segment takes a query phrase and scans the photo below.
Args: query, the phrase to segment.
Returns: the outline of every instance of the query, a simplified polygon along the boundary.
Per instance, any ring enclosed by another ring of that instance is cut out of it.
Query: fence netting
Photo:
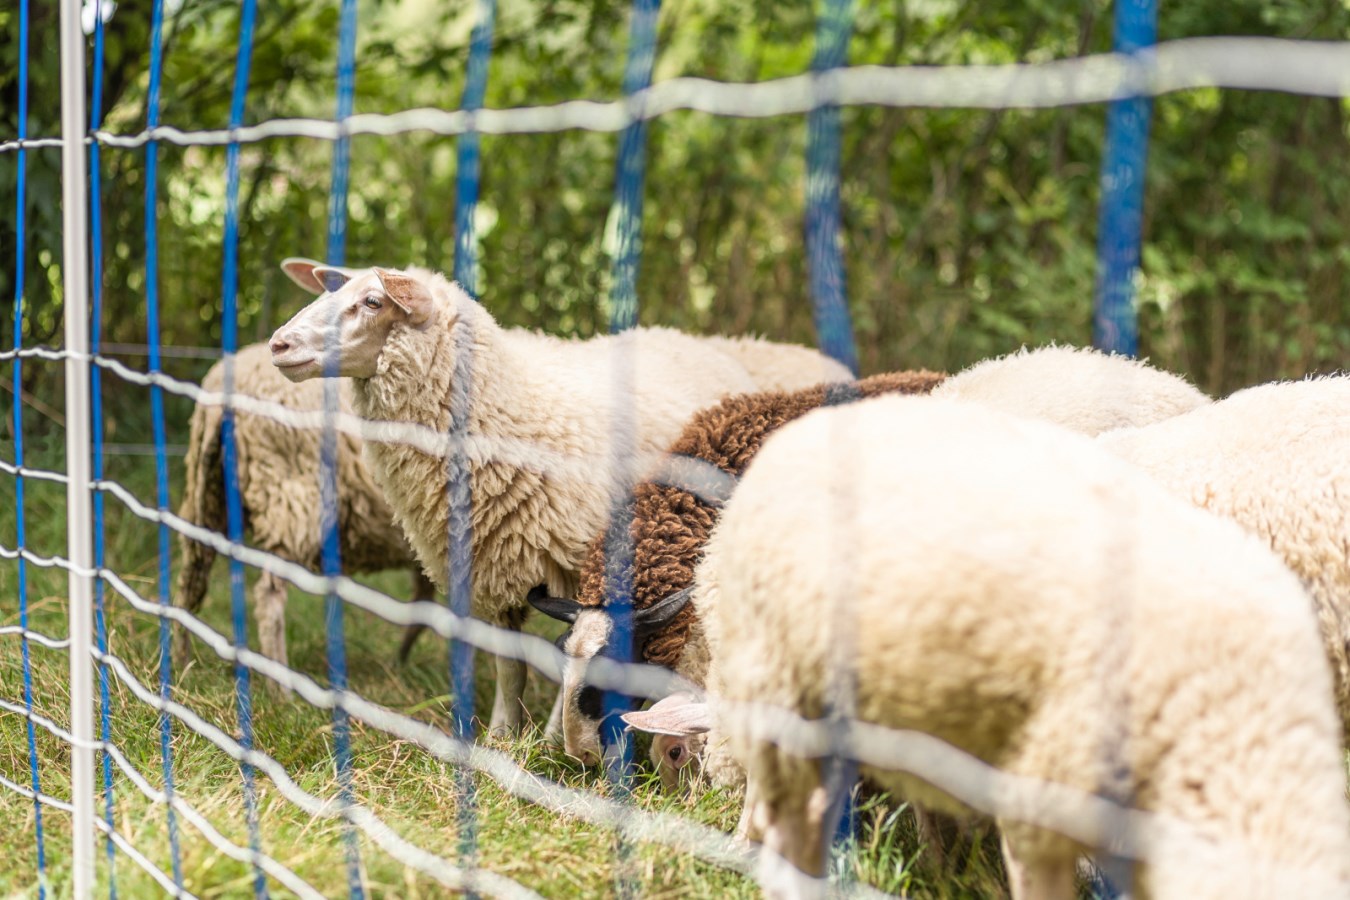
[[[1350,97],[1350,45],[1231,37],[1154,42],[1152,5],[1123,3],[1115,53],[1031,64],[918,67],[848,66],[853,3],[823,0],[810,72],[754,84],[681,77],[653,82],[659,8],[656,0],[634,0],[621,96],[512,108],[484,107],[497,12],[494,0],[476,0],[463,94],[457,108],[354,113],[358,3],[343,0],[338,19],[338,78],[333,117],[250,121],[246,107],[257,10],[254,0],[241,1],[228,121],[215,130],[184,130],[160,118],[164,1],[153,3],[145,123],[140,131],[109,130],[102,120],[105,19],[102,4],[91,17],[88,121],[81,137],[87,177],[88,306],[67,295],[66,316],[89,312],[88,347],[24,344],[26,160],[68,148],[68,137],[28,134],[29,1],[19,0],[18,133],[0,143],[0,163],[17,169],[14,341],[0,356],[11,367],[13,459],[0,461],[18,526],[0,551],[15,573],[16,623],[0,627],[0,640],[19,642],[21,683],[4,682],[0,710],[23,727],[21,750],[0,761],[0,789],[32,807],[27,822],[36,870],[19,879],[41,898],[69,891],[70,864],[53,867],[52,839],[80,857],[77,807],[88,809],[99,839],[98,890],[135,897],[147,877],[171,896],[332,895],[335,878],[316,882],[304,855],[275,853],[267,825],[282,804],[300,812],[285,824],[316,844],[340,845],[340,880],[349,896],[413,895],[431,885],[489,896],[524,897],[581,890],[561,872],[556,890],[529,888],[504,860],[530,851],[530,834],[564,820],[609,834],[616,894],[639,894],[666,860],[682,858],[753,879],[758,850],[730,837],[731,812],[709,826],[683,802],[635,799],[644,777],[622,732],[611,733],[604,778],[586,781],[537,741],[522,748],[482,737],[475,663],[485,654],[517,660],[555,684],[567,661],[550,639],[471,618],[471,463],[494,459],[557,478],[606,469],[637,473],[667,461],[627,449],[602,458],[564,457],[539,445],[488,445],[455,413],[446,433],[406,422],[364,420],[340,408],[338,379],[327,379],[322,410],[304,411],[237,393],[240,148],[284,138],[333,144],[326,262],[344,266],[352,144],[366,137],[422,133],[453,137],[457,157],[454,277],[473,295],[480,289],[475,224],[482,136],[583,130],[617,135],[612,218],[617,236],[607,314],[614,332],[637,325],[647,129],[676,110],[730,117],[807,117],[804,237],[820,348],[855,372],[858,367],[840,243],[841,106],[1031,108],[1111,103],[1101,219],[1097,341],[1106,348],[1134,352],[1132,281],[1137,271],[1150,98],[1203,87]],[[1058,785],[1003,773],[925,734],[889,731],[849,717],[809,722],[785,710],[750,706],[743,714],[781,745],[806,755],[911,771],[983,813],[1032,821],[1128,859],[1145,859],[1154,845],[1139,835],[1164,832],[1180,843],[1197,838],[1186,825]],[[383,580],[374,586],[344,573],[336,510],[339,441],[346,436],[410,446],[445,460],[450,573],[447,603],[407,602]],[[225,146],[221,347],[162,347],[157,272],[157,155],[162,147]],[[322,564],[317,571],[249,545],[238,479],[237,417],[261,417],[321,435]],[[104,152],[144,153],[145,344],[102,344]],[[88,385],[87,484],[63,470],[34,467],[25,456],[24,368],[64,364]],[[169,441],[166,401],[220,409],[227,524],[223,533],[192,523],[174,511],[170,478],[181,447]],[[450,650],[437,687],[421,704],[364,696],[359,687],[376,662],[348,651],[352,634],[383,626],[428,628]],[[271,660],[248,646],[247,577],[264,573],[322,600],[323,631],[294,655],[325,660],[321,673]],[[205,545],[226,559],[230,613],[226,630],[173,603],[174,543],[179,537]],[[65,490],[89,495],[92,556],[37,552],[28,539],[33,510],[61,505]],[[693,687],[665,669],[599,657],[587,669],[588,682],[613,695],[656,699]],[[149,443],[114,443],[102,402],[108,383],[143,393],[152,425]],[[65,573],[92,586],[92,620],[70,616],[68,634],[40,631],[32,613],[51,625],[67,618],[62,599],[31,589],[34,572]],[[35,656],[70,657],[77,629],[92,629],[89,682],[34,686]],[[450,825],[421,823],[389,794],[447,790]],[[137,519],[156,529],[156,559],[132,566],[117,549],[119,528]],[[166,360],[218,355],[225,363],[222,391],[170,373]],[[117,452],[153,456],[149,492],[118,479],[108,461]],[[397,781],[364,773],[372,734],[399,746]],[[228,886],[202,883],[203,855],[236,860],[243,875]],[[93,793],[78,795],[77,749],[98,758]],[[172,633],[190,633],[197,660],[175,672]],[[147,627],[155,629],[153,658],[119,652]],[[97,711],[97,727],[83,736],[63,702]],[[879,893],[856,877],[841,877],[838,888],[852,896]],[[192,708],[207,678],[219,695],[208,709]],[[619,610],[631,610],[630,585],[615,583]],[[1223,847],[1235,865],[1260,848]],[[233,680],[202,661],[203,655],[225,661]],[[376,856],[411,874],[398,883]],[[261,716],[257,696],[277,691]]]

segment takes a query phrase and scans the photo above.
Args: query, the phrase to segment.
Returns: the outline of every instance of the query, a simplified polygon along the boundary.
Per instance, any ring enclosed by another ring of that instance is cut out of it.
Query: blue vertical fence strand
[[[38,895],[41,900],[46,898],[45,842],[42,809],[38,797],[40,789],[40,767],[36,744],[35,726],[31,718],[33,707],[33,689],[29,642],[26,633],[29,626],[25,561],[20,555],[17,560],[17,581],[20,627],[26,632],[21,638],[24,707],[29,715],[26,725],[31,784],[34,794],[35,836],[37,845]],[[17,151],[15,283],[14,316],[14,347],[16,351],[22,347],[22,333],[25,255],[26,154],[22,147]],[[18,137],[21,141],[27,137],[27,117],[29,0],[20,0],[19,14]],[[21,396],[22,373],[21,361],[16,355],[12,364],[13,392],[13,436],[16,467],[24,465]],[[16,540],[21,551],[26,545],[24,477],[16,473]]]
[[[610,332],[617,333],[637,326],[639,315],[637,281],[641,254],[647,123],[640,117],[623,129],[620,137],[616,169],[613,215],[616,229],[616,242],[609,298]],[[611,644],[623,662],[633,659],[631,567],[633,551],[630,527],[631,507],[620,501],[612,508],[605,550],[607,558],[604,592],[614,621]],[[631,111],[641,111],[641,92],[650,86],[656,51],[656,31],[660,8],[659,0],[634,0],[631,15],[629,42],[622,86]],[[631,741],[625,740],[619,713],[628,709],[628,700],[622,693],[606,691],[602,696],[601,740],[605,750],[606,775],[620,797],[628,794],[632,761]],[[617,405],[613,425],[611,464],[621,467],[628,466],[636,431],[636,411],[630,402]],[[615,894],[621,897],[635,896],[637,889],[626,861],[631,854],[630,843],[619,834],[616,847]],[[628,395],[635,362],[630,353],[614,353],[612,380],[615,390]]]
[[[1107,142],[1101,179],[1101,202],[1098,239],[1098,271],[1095,295],[1093,342],[1097,348],[1135,356],[1138,350],[1138,326],[1134,298],[1134,276],[1140,268],[1145,174],[1152,103],[1151,97],[1136,97],[1110,103],[1107,116]],[[1131,54],[1150,49],[1156,42],[1157,0],[1116,0],[1114,50]]]
[[[227,148],[227,176],[222,297],[222,336],[224,391],[227,398],[233,395],[235,354],[238,348],[238,241],[239,143],[232,141]],[[227,516],[227,536],[233,545],[243,542],[243,516],[238,480],[238,462],[233,410],[227,405],[223,410],[221,433]],[[256,14],[256,0],[244,0],[241,8],[238,45],[230,117],[230,129],[243,126]],[[241,745],[249,752],[254,746],[250,670],[237,659],[234,668],[236,703]],[[244,565],[231,555],[229,562],[233,639],[236,648],[244,649],[247,645]],[[255,855],[261,853],[261,844],[254,771],[251,765],[241,762],[240,767],[250,848]],[[260,899],[268,896],[265,873],[255,860],[254,867],[254,896]]]
[[[145,174],[146,184],[145,203],[146,289],[149,370],[153,373],[161,372],[160,333],[157,280],[157,142],[152,140],[146,143]],[[161,750],[173,879],[175,886],[181,889],[183,884],[180,846],[176,816],[172,803],[174,789],[171,718],[166,710],[160,712]],[[165,423],[162,392],[157,384],[150,387],[157,480],[157,507],[162,512],[169,512],[170,500],[167,465]],[[159,125],[162,55],[163,0],[156,0],[153,8],[151,50],[147,103],[148,129]],[[159,597],[161,605],[166,608],[171,604],[171,552],[170,529],[164,521],[159,524]],[[170,621],[165,615],[159,618],[160,668],[159,690],[162,700],[170,699],[172,674]]]
[[[809,274],[815,324],[821,350],[846,366],[856,375],[858,371],[857,353],[849,314],[841,242],[840,185],[841,148],[839,108],[832,106],[820,106],[808,113],[806,212],[805,226]],[[848,42],[852,33],[854,11],[852,0],[826,0],[818,24],[812,70],[819,75],[846,64]]]
[[[329,265],[342,265],[345,253],[350,157],[350,138],[345,132],[345,123],[353,111],[357,7],[356,0],[342,0],[339,38],[336,117],[341,134],[335,145],[330,192],[327,258]],[[331,578],[341,574],[336,487],[337,440],[335,421],[339,407],[337,373],[338,324],[336,318],[328,327],[324,360],[324,426],[321,437],[320,474],[322,547],[323,573]],[[325,602],[328,665],[330,684],[335,691],[346,692],[348,684],[342,599],[330,589]],[[352,761],[349,718],[345,709],[335,706],[333,712],[335,761],[339,785],[339,797],[345,809],[352,805]],[[347,819],[344,830],[350,898],[363,898],[358,840],[355,826]]]
[[[468,435],[472,366],[471,341],[466,341],[463,353],[457,359],[451,401],[451,457],[447,460],[449,605],[454,615],[467,617],[471,613],[472,553],[472,479],[465,446]],[[479,293],[474,216],[479,192],[480,164],[479,134],[471,130],[460,136],[457,146],[454,277],[475,299]],[[471,112],[482,108],[485,96],[495,19],[495,0],[480,0],[476,5],[477,16],[471,37],[462,108]],[[449,652],[453,726],[456,736],[472,741],[475,691],[474,647],[452,639]],[[477,822],[474,774],[463,766],[456,770],[456,794],[461,864],[468,871],[476,866]]]
[[[645,120],[637,120],[625,127],[621,133],[617,163],[614,208],[617,232],[617,240],[609,299],[611,332],[617,332],[637,326],[638,317],[637,280],[642,238],[643,186],[645,175],[645,145],[647,126]],[[640,107],[642,100],[633,96],[650,86],[656,46],[656,25],[660,7],[659,0],[636,0],[633,4],[628,53],[623,80],[623,92],[635,109]]]
[[[807,168],[805,233],[810,284],[813,298],[813,315],[821,350],[848,367],[855,376],[858,372],[857,352],[848,308],[845,272],[841,241],[841,121],[838,106],[817,106],[808,115]],[[854,15],[853,0],[825,0],[818,20],[812,70],[817,77],[846,65]],[[849,788],[852,765],[832,745],[831,754],[824,762],[825,782],[832,798],[828,815],[834,819],[834,849],[851,835],[852,811]],[[849,716],[849,708],[828,710],[832,720]],[[832,731],[832,740],[837,735],[843,724]]]
[[[102,276],[102,228],[100,144],[91,141],[89,174],[91,295],[90,352],[98,354],[101,336]],[[113,766],[111,755],[105,751],[101,753],[104,797],[104,819],[108,829],[105,844],[109,898],[116,900],[117,894],[115,871],[116,846],[111,837],[115,826]],[[90,365],[91,393],[91,474],[96,481],[103,478],[103,414],[101,390],[101,368]],[[91,72],[90,131],[100,128],[102,117],[102,79],[104,55],[104,24],[100,9],[94,23],[94,55]],[[104,494],[95,490],[92,497],[94,560],[96,568],[102,569],[105,561],[105,533]],[[108,653],[108,636],[103,579],[94,579],[94,610],[96,646],[102,656]],[[98,666],[100,705],[100,738],[106,744],[111,744],[111,720],[108,666],[100,659]]]

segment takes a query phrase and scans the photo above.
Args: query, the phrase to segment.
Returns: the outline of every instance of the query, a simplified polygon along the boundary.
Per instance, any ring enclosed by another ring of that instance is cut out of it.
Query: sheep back
[[[1146,471],[1176,496],[1238,523],[1267,543],[1304,582],[1313,600],[1336,681],[1339,712],[1350,734],[1350,464],[1350,377],[1341,376],[1255,386],[1182,416],[1142,428],[1122,429],[1102,435],[1098,440],[1107,449]]]
[[[982,361],[954,375],[933,392],[936,397],[976,402],[1007,413],[1051,422],[1092,436],[1115,428],[1146,425],[1184,413],[1211,401],[1181,377],[1148,365],[1143,361],[1086,348],[1052,345]]]

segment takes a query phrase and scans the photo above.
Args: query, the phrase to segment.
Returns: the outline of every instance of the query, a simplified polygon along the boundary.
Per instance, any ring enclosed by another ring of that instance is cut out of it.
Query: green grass
[[[750,897],[758,893],[747,879],[659,846],[640,846],[621,858],[614,832],[516,800],[485,776],[476,775],[478,863],[550,897],[608,896],[624,878],[649,897]],[[921,850],[908,812],[879,798],[860,805],[858,834],[838,866],[881,889],[924,897],[985,897],[1005,895],[996,847],[986,834],[963,842],[938,869]],[[458,831],[454,771],[415,745],[353,722],[354,795],[409,841],[456,862]],[[424,636],[406,668],[395,663],[399,629],[348,607],[345,620],[351,690],[396,710],[445,727],[448,698],[444,643]],[[346,877],[341,822],[311,817],[284,799],[264,776],[258,784],[263,849],[328,896],[346,893]],[[256,747],[277,759],[303,788],[322,797],[335,794],[331,716],[296,699],[278,699],[259,690],[254,680]],[[225,754],[175,720],[172,745],[176,791],[236,844],[248,844],[239,770]],[[12,792],[0,790],[0,897],[37,897],[33,805]],[[173,697],[230,734],[237,734],[231,667],[199,644],[190,664],[174,675]],[[108,563],[144,596],[157,597],[157,530],[108,500]],[[193,827],[179,820],[185,887],[204,897],[251,897],[251,869],[220,854]],[[152,784],[163,785],[157,714],[111,678],[112,739]],[[136,612],[109,590],[109,645],[147,686],[157,685],[158,620]],[[119,775],[116,780],[115,825],[147,857],[167,871],[170,857],[166,813]],[[293,590],[286,613],[291,666],[324,681],[325,643],[322,599]],[[362,836],[359,843],[363,881],[370,897],[440,897],[450,893],[439,882],[404,867]],[[670,811],[730,832],[739,814],[739,798],[715,791],[674,799],[644,775],[631,799],[641,809]],[[25,506],[29,548],[43,555],[65,553],[64,487],[27,481]],[[535,729],[518,741],[501,744],[522,766],[572,787],[604,792],[604,778],[542,744]],[[68,655],[33,644],[31,651],[35,709],[64,726],[68,721]],[[30,627],[58,637],[67,633],[65,573],[27,566]],[[68,814],[44,808],[47,868],[56,897],[70,893],[70,823]],[[0,774],[27,785],[29,766],[25,722],[16,715],[0,713]],[[39,728],[37,740],[43,791],[69,798],[69,748]],[[21,644],[15,636],[0,638],[0,696],[15,703],[22,699]],[[108,473],[148,501],[154,497],[153,462],[144,458],[113,458]],[[227,567],[218,560],[203,617],[215,630],[230,634]],[[159,896],[151,878],[119,853],[114,872],[121,897]],[[0,560],[0,625],[17,624],[17,564]],[[59,438],[29,440],[29,464],[63,470]],[[545,680],[532,675],[526,703],[541,724],[554,696]],[[409,593],[406,573],[385,573],[370,582],[397,597]],[[16,510],[11,502],[0,509],[0,542],[13,547]],[[485,660],[479,658],[478,709],[490,709],[491,680]],[[109,872],[100,848],[99,880],[105,885]],[[12,448],[0,445],[2,458],[13,459]],[[269,881],[275,897],[289,893]]]

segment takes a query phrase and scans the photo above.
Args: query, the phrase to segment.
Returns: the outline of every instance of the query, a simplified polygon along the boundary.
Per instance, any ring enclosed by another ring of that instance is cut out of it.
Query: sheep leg
[[[288,665],[285,631],[285,607],[287,599],[287,591],[283,580],[270,573],[264,571],[254,589],[254,608],[258,626],[260,649],[263,655],[284,665]],[[263,679],[265,689],[274,696],[284,696],[289,690],[268,679]]]
[[[782,758],[776,777],[770,779],[778,788],[771,794],[747,789],[747,798],[752,798],[753,808],[744,812],[742,826],[750,838],[762,832],[763,840],[759,876],[766,897],[790,899],[825,897],[827,884],[824,869],[827,836],[823,827],[825,815],[829,805],[827,792],[819,780],[819,768],[807,765],[805,760]]]
[[[525,689],[527,668],[523,661],[501,656],[496,658],[496,679],[493,708],[489,725],[489,734],[495,738],[507,738],[519,733],[523,724],[523,694]]]
[[[1063,859],[1019,852],[1016,846],[1016,839],[1010,839],[1007,829],[1002,831],[1001,844],[1012,900],[1073,900],[1077,897],[1075,860],[1072,855]]]

